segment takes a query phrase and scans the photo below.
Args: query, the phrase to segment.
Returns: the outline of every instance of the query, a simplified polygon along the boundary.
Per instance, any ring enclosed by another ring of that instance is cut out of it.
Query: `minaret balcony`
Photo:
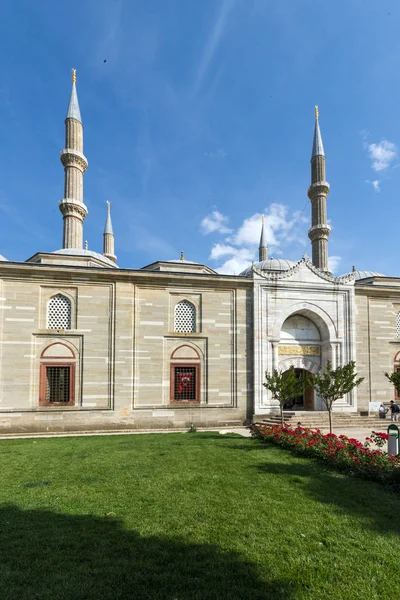
[[[310,199],[311,199],[316,196],[321,195],[328,195],[328,194],[330,190],[330,186],[328,182],[324,181],[320,181],[313,183],[308,189],[308,195]]]
[[[76,150],[67,148],[61,151],[60,155],[60,159],[64,167],[76,167],[80,169],[83,173],[88,167],[88,162],[86,158],[83,154]]]
[[[71,198],[63,198],[59,203],[59,208],[64,217],[70,217],[68,216],[77,217],[81,219],[85,219],[88,213],[88,209],[87,209],[86,205],[79,201]]]
[[[314,226],[310,228],[308,232],[308,236],[312,242],[319,239],[323,239],[327,240],[329,236],[331,231],[331,227],[327,224],[323,224],[319,224]]]

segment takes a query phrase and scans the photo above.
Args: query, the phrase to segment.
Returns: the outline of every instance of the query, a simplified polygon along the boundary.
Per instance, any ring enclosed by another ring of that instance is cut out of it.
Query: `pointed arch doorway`
[[[279,368],[283,373],[291,367],[295,369],[296,377],[304,380],[303,390],[302,394],[286,403],[285,408],[287,410],[312,411],[317,409],[318,402],[316,402],[315,393],[314,389],[306,385],[306,373],[318,373],[321,363],[321,347],[324,341],[323,336],[315,322],[310,319],[310,315],[297,313],[291,315],[283,322],[280,333],[280,339],[278,353],[279,359]]]
[[[291,399],[284,406],[284,410],[291,410],[310,411],[315,410],[315,393],[314,389],[306,385],[305,379],[308,372],[310,372],[303,368],[295,368],[295,376],[299,379],[303,379],[304,383],[303,388],[303,393],[300,395]]]

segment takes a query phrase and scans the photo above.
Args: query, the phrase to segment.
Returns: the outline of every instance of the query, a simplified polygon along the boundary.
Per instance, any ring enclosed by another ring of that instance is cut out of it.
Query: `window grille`
[[[49,301],[48,306],[47,325],[48,329],[71,329],[71,303],[69,299],[62,295],[58,294]]]
[[[185,367],[174,367],[174,401],[196,401],[197,377],[196,367]]]
[[[70,396],[70,376],[71,370],[69,366],[46,366],[46,378],[45,401],[47,403],[69,403],[71,399]]]
[[[194,305],[187,300],[183,300],[175,306],[174,321],[174,332],[196,332],[196,309]]]
[[[398,312],[396,316],[396,337],[400,338],[400,312]]]

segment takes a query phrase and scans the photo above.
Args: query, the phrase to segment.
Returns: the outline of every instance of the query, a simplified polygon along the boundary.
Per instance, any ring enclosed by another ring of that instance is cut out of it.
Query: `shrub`
[[[272,443],[298,454],[318,459],[330,467],[347,474],[381,482],[400,485],[400,457],[391,456],[384,452],[370,447],[372,443],[382,447],[389,437],[386,433],[374,432],[366,440],[364,444],[357,439],[331,433],[327,434],[322,434],[319,429],[314,430],[298,426],[294,429],[290,426],[275,425],[253,424],[250,428],[252,436],[266,442]]]

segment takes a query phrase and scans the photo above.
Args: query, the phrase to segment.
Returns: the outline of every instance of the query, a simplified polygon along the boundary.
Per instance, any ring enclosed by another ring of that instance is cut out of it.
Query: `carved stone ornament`
[[[303,369],[312,373],[315,374],[321,369],[320,365],[315,362],[311,359],[302,357],[296,358],[290,358],[279,362],[278,366],[279,372],[285,372],[291,367]]]
[[[59,203],[59,208],[64,217],[69,216],[79,216],[82,220],[86,218],[88,211],[87,207],[82,203],[78,202],[73,199],[63,198]]]
[[[278,355],[297,355],[295,354],[303,355],[311,355],[320,356],[320,346],[311,346],[291,345],[293,346],[285,345],[280,345],[278,348]]]
[[[330,274],[316,267],[315,266],[306,253],[298,263],[297,263],[290,269],[283,271],[270,272],[259,269],[256,265],[252,264],[252,271],[264,279],[272,281],[287,279],[291,277],[298,272],[303,265],[307,266],[311,271],[322,279],[329,282],[343,284],[355,282],[355,274],[351,273],[338,277],[334,277]]]
[[[331,230],[330,226],[327,224],[319,224],[309,229],[308,235],[312,242],[313,241],[319,239],[325,239],[327,240],[330,234]]]
[[[83,173],[88,167],[88,162],[85,156],[79,152],[75,150],[71,149],[66,149],[61,151],[60,159],[64,167],[74,167],[79,168]]]

